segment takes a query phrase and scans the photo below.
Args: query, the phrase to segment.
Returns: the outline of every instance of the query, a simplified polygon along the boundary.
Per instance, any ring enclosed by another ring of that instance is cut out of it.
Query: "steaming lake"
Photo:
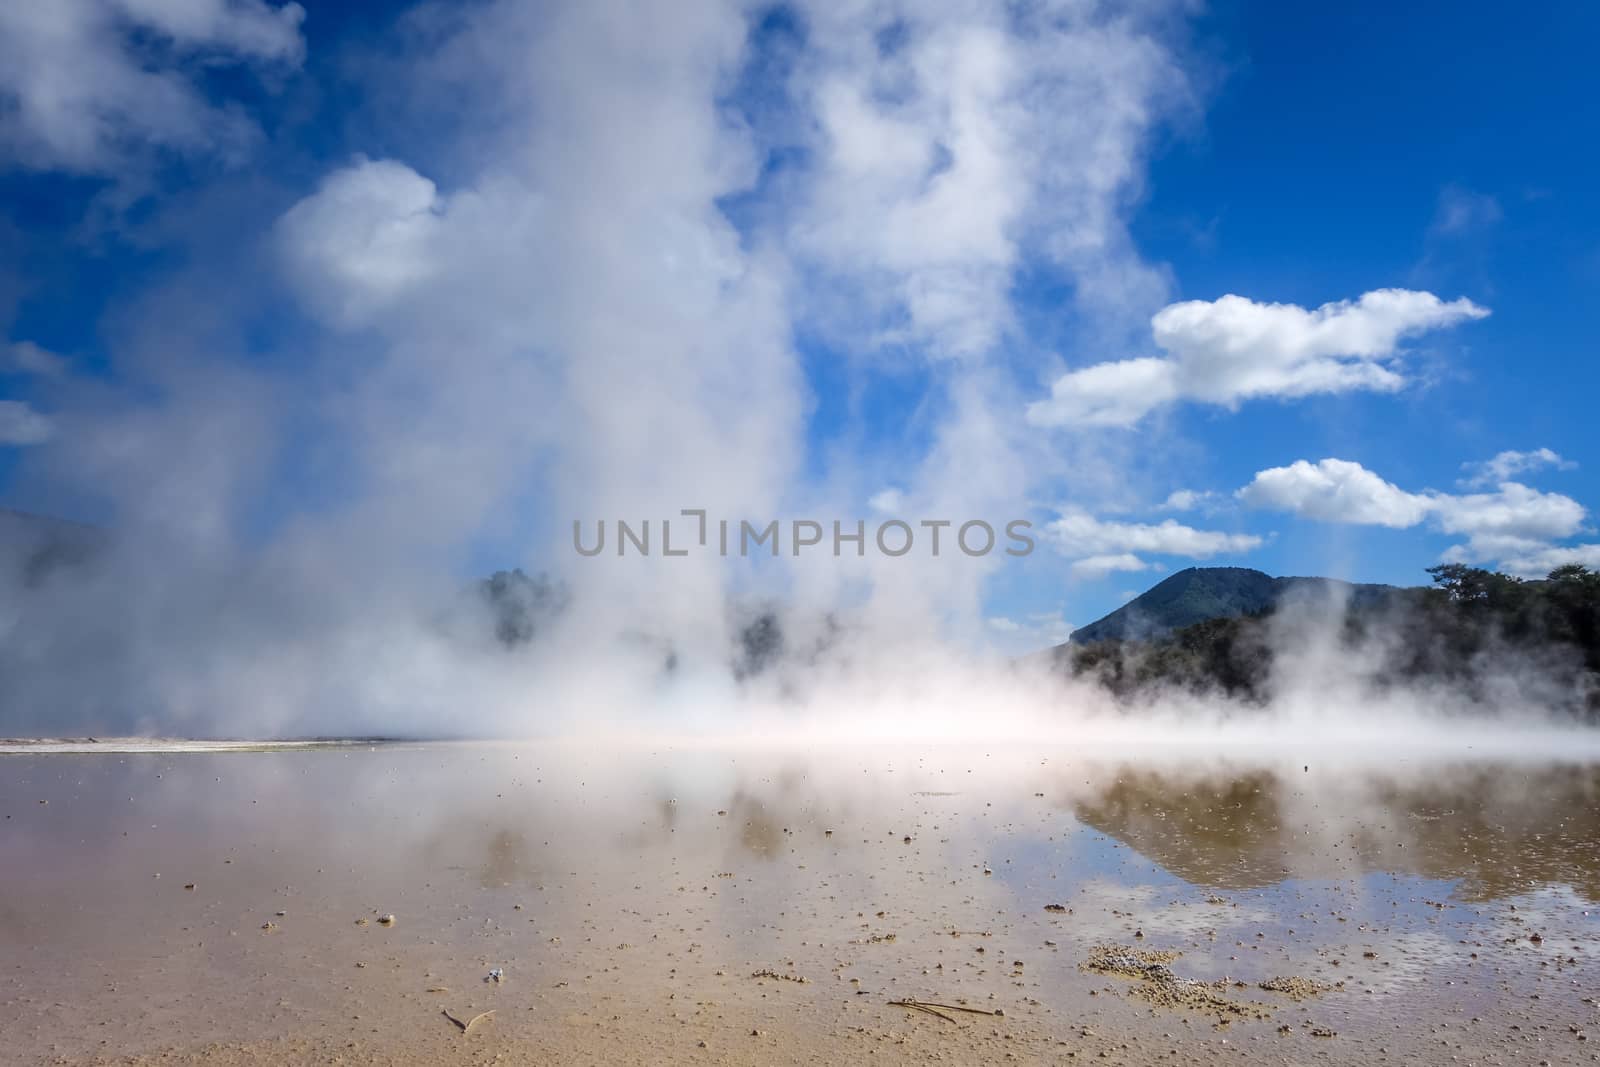
[[[1600,1052],[1600,765],[1585,762],[1319,759],[1125,758],[1101,752],[983,748],[646,749],[524,744],[390,744],[262,751],[7,753],[0,760],[0,1057],[9,1062],[388,1062],[739,1063],[950,1062],[1588,1063]],[[890,1004],[908,999],[951,1006],[926,1010]]]

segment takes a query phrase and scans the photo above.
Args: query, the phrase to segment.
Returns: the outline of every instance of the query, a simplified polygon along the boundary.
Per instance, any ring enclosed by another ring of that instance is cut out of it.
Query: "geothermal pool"
[[[973,1063],[977,1062],[1590,1063],[1600,1048],[1600,764],[1549,760],[1228,758],[1190,753],[1144,758],[1068,748],[842,747],[454,744],[349,745],[285,750],[8,752],[0,761],[0,1059],[15,1063],[156,1062]]]

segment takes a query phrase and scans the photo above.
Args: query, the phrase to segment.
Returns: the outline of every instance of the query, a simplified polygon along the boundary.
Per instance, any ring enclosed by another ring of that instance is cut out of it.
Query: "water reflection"
[[[340,1036],[355,1015],[407,1040],[438,1016],[427,989],[447,986],[485,1011],[504,995],[503,1027],[545,1025],[539,998],[551,996],[614,1026],[615,1003],[643,1004],[674,1033],[682,1004],[718,1002],[717,1012],[778,1011],[743,1032],[787,1018],[833,1018],[863,1010],[857,991],[996,1000],[1013,1021],[1039,1011],[1039,1052],[1057,1047],[1056,1023],[1101,1008],[1100,978],[1078,971],[1085,952],[1105,941],[1181,950],[1186,975],[1207,978],[1293,974],[1375,990],[1434,988],[1444,1002],[1489,970],[1508,1011],[1523,1012],[1546,973],[1588,977],[1600,952],[1585,902],[1600,896],[1600,768],[1590,765],[1470,764],[1324,766],[1108,760],[1064,752],[890,749],[636,751],[526,746],[430,745],[284,753],[0,756],[0,956],[16,964],[0,977],[0,1006],[10,1005],[34,1051],[55,1050],[64,1033],[51,1005],[72,1004],[134,1047],[163,1047],[148,1000],[165,996],[185,1032],[254,1040],[282,1034],[286,1019],[260,1016],[251,1006],[293,1004],[292,1025]],[[1393,1028],[1375,997],[1345,1003],[1353,1029]],[[767,969],[810,977],[779,994],[749,979]],[[504,966],[516,985],[485,987],[488,968]],[[1540,1011],[1571,1008],[1547,989]],[[392,929],[369,920],[394,912]]]
[[[347,753],[127,756],[6,756],[0,764],[0,869],[13,891],[29,885],[55,896],[122,879],[142,880],[163,855],[224,857],[280,882],[318,868],[358,868],[378,882],[465,870],[482,889],[535,885],[573,872],[662,873],[683,862],[718,870],[740,857],[770,863],[798,856],[875,863],[896,850],[920,858],[920,868],[969,869],[997,856],[1033,853],[1060,864],[1076,826],[1101,832],[1194,886],[1219,890],[1259,889],[1291,879],[1342,879],[1377,872],[1451,882],[1462,900],[1493,900],[1543,885],[1566,885],[1586,899],[1600,899],[1600,766],[1469,764],[1394,768],[1144,764],[1039,758],[1038,754],[868,751],[824,754],[555,754],[528,748],[422,746]],[[1106,859],[1081,846],[1071,854],[1076,878]]]
[[[1520,894],[1537,885],[1567,885],[1589,900],[1600,896],[1600,769],[1592,765],[1441,766],[1403,772],[1351,769],[1329,773],[1300,770],[1196,773],[1125,765],[1106,774],[1104,783],[1071,803],[1076,819],[1121,841],[1192,884],[1220,889],[1258,889],[1290,878],[1339,878],[1379,872],[1453,882],[1460,899],[1479,902]]]

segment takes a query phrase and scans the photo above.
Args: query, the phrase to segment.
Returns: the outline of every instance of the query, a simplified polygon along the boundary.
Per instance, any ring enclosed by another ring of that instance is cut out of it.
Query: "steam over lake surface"
[[[1600,1046],[1600,763],[1531,758],[1508,763],[1421,755],[1386,762],[1289,750],[1280,758],[1039,747],[666,747],[414,743],[228,752],[9,753],[0,758],[0,1016],[6,1062],[186,1062],[640,1062],[644,1063],[1071,1062],[1589,1063]],[[952,1006],[931,1011],[891,1004],[909,999]]]

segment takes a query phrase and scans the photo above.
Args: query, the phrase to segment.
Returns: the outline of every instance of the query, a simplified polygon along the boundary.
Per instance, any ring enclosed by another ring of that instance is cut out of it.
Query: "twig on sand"
[[[495,1014],[495,1010],[491,1010],[480,1013],[468,1020],[464,1021],[452,1014],[447,1008],[441,1012],[448,1020],[460,1029],[463,1034],[467,1033],[473,1025]]]
[[[923,1009],[933,1008],[988,1016],[1001,1017],[1005,1016],[1003,1010],[989,1010],[960,1005],[919,1001],[912,998],[898,1001],[891,1001],[890,1005],[912,1007]]]
[[[935,1016],[949,1023],[958,1025],[954,1019],[933,1007],[913,1000],[897,1000],[888,1002],[892,1006],[898,1006],[927,1013]]]

